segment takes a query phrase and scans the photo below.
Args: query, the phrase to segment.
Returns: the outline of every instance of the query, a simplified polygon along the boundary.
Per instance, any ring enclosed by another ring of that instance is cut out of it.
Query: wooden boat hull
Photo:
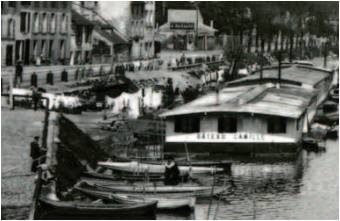
[[[165,172],[165,166],[163,165],[140,163],[135,161],[133,162],[99,162],[98,165],[104,167],[109,168],[116,171],[128,173],[138,174],[142,173],[155,174],[164,174]],[[225,169],[221,168],[212,167],[186,166],[179,166],[179,168],[181,175],[189,174],[189,172],[192,174],[211,174],[215,172],[221,172]]]
[[[137,174],[133,176],[129,175],[120,174],[110,175],[92,172],[87,172],[83,174],[85,175],[83,176],[87,177],[101,179],[109,180],[114,181],[119,181],[123,180],[132,181],[140,181],[145,179],[145,175],[144,174],[138,175]],[[163,175],[152,175],[152,174],[148,176],[148,179],[151,181],[162,181],[164,180]]]
[[[106,185],[94,184],[94,186],[100,190],[107,191],[115,193],[128,193],[147,194],[151,194],[155,195],[164,194],[163,196],[167,195],[176,194],[179,196],[187,197],[188,196],[207,197],[211,196],[212,188],[212,187],[190,186],[161,186],[157,187],[147,186],[146,187],[140,186],[122,186]],[[214,190],[214,195],[223,193],[226,189],[222,187],[215,187]]]
[[[110,192],[104,191],[93,190],[93,189],[77,187],[76,189],[81,192],[91,197],[96,197],[94,198],[102,199],[111,200],[117,203],[125,204],[138,203],[145,203],[155,201],[157,201],[157,209],[165,210],[178,209],[182,209],[186,208],[190,209],[194,208],[196,199],[195,197],[181,198],[158,197],[152,197],[134,196],[123,194],[115,194]]]
[[[104,204],[88,203],[68,201],[56,201],[50,200],[46,198],[40,198],[39,206],[41,211],[35,219],[57,219],[55,218],[68,219],[70,218],[75,219],[105,219],[112,218],[129,219],[133,218],[135,219],[139,217],[143,219],[154,219],[157,206],[157,202],[154,201],[146,203],[122,204]]]
[[[114,198],[116,202],[122,202],[127,201],[131,203],[134,202],[134,203],[138,203],[147,202],[151,200],[159,202],[157,204],[157,208],[160,209],[170,210],[171,209],[179,209],[186,208],[193,209],[195,206],[196,199],[195,197],[181,198],[174,198],[156,197],[152,197],[148,196],[146,197],[129,195],[125,194],[113,194],[113,198]]]

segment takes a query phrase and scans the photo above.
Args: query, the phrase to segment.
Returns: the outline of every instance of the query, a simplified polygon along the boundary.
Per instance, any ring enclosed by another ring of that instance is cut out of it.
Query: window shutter
[[[27,28],[27,32],[30,32],[31,28],[31,13],[26,14],[28,15],[28,21]]]
[[[58,25],[59,31],[61,34],[62,30],[62,18],[63,14],[59,14],[58,17]]]
[[[42,25],[43,19],[42,14],[38,14],[39,18],[39,32],[42,32],[42,28],[43,30]]]
[[[60,34],[62,29],[62,28],[61,24],[62,26],[61,22],[62,24],[62,14],[58,14],[56,15],[57,17],[57,25],[55,26],[58,26],[58,30],[57,30]]]
[[[51,33],[51,18],[50,14],[45,15],[47,16],[47,20],[46,18],[47,22],[47,32],[50,33]]]

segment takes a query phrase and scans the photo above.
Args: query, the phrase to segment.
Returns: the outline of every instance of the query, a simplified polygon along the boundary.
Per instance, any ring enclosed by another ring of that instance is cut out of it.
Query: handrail
[[[169,68],[173,71],[178,70],[188,69],[191,68],[195,68],[199,67],[203,64],[209,65],[213,64],[217,64],[222,63],[225,61],[223,60],[219,60],[221,61],[206,62],[194,64],[187,65],[175,67],[171,67]]]

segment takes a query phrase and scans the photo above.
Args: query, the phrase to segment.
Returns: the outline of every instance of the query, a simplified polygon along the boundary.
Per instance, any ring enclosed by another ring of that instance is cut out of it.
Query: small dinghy
[[[164,195],[180,196],[184,197],[187,196],[206,197],[210,197],[212,192],[213,187],[207,186],[162,186],[140,185],[124,185],[126,186],[118,185],[110,185],[96,184],[92,185],[99,190],[112,192],[115,193],[125,193],[148,194],[159,195],[166,196]],[[225,191],[225,187],[214,187],[214,195],[220,194]]]
[[[140,163],[136,161],[131,161],[133,162],[99,162],[98,165],[104,167],[109,168],[116,171],[135,174],[144,173],[146,172],[151,175],[156,174],[164,174],[165,170],[165,165],[158,164],[154,164]],[[211,167],[197,166],[179,166],[179,168],[181,175],[190,174],[188,173],[195,174],[207,174],[211,173],[212,174],[218,172],[222,172],[225,170],[222,168]]]
[[[103,191],[96,190],[92,188],[80,187],[76,187],[75,189],[91,197],[97,198],[99,199],[110,200],[114,202],[122,204],[141,203],[145,203],[155,201],[157,201],[157,208],[160,209],[168,210],[175,209],[193,209],[195,206],[196,198],[194,197],[182,197],[178,198],[162,197],[155,197],[157,196],[151,197],[135,196],[123,194],[115,194],[111,192]]]
[[[132,176],[130,175],[118,174],[110,175],[101,173],[93,172],[86,172],[82,174],[86,177],[102,179],[106,180],[117,181],[125,180],[130,181],[138,181],[145,180],[146,177],[145,174],[136,175]],[[160,181],[164,180],[164,176],[162,175],[154,175],[150,174],[152,175],[148,175],[148,180],[151,181]]]
[[[63,218],[72,219],[77,218],[88,219],[98,219],[109,218],[130,219],[134,217],[142,217],[151,219],[155,218],[155,214],[157,207],[157,201],[141,202],[137,203],[123,204],[114,203],[106,204],[101,201],[88,202],[76,201],[57,201],[49,199],[46,197],[41,197],[39,200],[39,205],[41,212],[37,218],[38,219],[65,219]]]

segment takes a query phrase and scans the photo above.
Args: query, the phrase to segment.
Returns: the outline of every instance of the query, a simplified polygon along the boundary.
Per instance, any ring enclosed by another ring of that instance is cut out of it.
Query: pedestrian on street
[[[40,92],[39,92],[37,87],[35,86],[33,86],[32,89],[32,98],[34,112],[35,110],[36,112],[38,105],[41,95]]]
[[[37,170],[37,168],[42,161],[41,158],[46,152],[43,148],[40,147],[39,142],[39,136],[35,136],[33,141],[30,144],[30,156],[32,159],[31,172],[36,172]]]
[[[65,68],[64,69],[61,74],[61,81],[64,82],[68,82],[68,73]]]
[[[18,83],[18,81],[19,79],[19,83],[18,87],[20,87],[23,80],[22,73],[23,75],[23,68],[21,62],[22,61],[17,61],[17,64],[15,69],[15,73],[14,86],[16,87]]]

